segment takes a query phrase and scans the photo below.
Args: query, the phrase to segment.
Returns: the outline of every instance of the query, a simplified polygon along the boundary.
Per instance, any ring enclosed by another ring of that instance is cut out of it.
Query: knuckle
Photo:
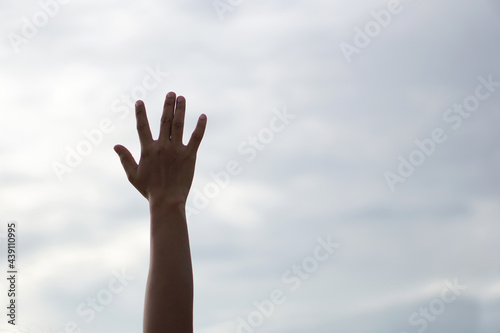
[[[176,121],[172,123],[173,128],[174,128],[178,130],[181,129],[183,129],[183,122],[177,121]]]
[[[137,124],[137,128],[138,130],[142,130],[146,128],[147,124],[146,122],[142,121],[138,121]]]
[[[141,151],[141,157],[149,157],[151,155],[151,151],[150,149],[146,147],[147,148],[143,148]]]
[[[165,148],[163,144],[156,144],[158,145],[154,145],[150,150],[150,152],[154,154],[158,154],[165,150]]]
[[[192,139],[197,142],[201,141],[203,137],[203,134],[196,132],[194,132],[192,136]]]
[[[161,124],[170,124],[172,122],[172,118],[167,116],[163,116],[162,118],[161,116]]]

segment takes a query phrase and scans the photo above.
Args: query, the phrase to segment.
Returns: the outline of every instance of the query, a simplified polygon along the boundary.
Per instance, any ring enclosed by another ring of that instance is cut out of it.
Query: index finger
[[[142,147],[149,145],[153,141],[151,132],[145,108],[144,101],[138,100],[135,105],[136,113],[137,129],[140,142]]]
[[[199,118],[195,129],[192,134],[187,146],[189,151],[194,154],[196,154],[200,144],[203,138],[206,126],[207,120],[207,118],[205,114],[201,114]]]

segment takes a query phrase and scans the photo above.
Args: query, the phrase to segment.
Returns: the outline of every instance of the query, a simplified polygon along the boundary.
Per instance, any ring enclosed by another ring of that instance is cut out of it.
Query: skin
[[[193,333],[193,276],[185,208],[188,195],[193,179],[197,152],[205,131],[207,120],[205,114],[201,115],[187,145],[182,144],[186,102],[183,96],[176,97],[175,92],[169,92],[165,100],[158,140],[153,140],[143,101],[137,101],[135,106],[137,123],[137,129],[141,146],[141,154],[139,163],[136,162],[128,149],[121,145],[116,145],[114,149],[120,159],[129,181],[149,202],[151,220],[150,237],[150,264],[145,299],[143,333]]]

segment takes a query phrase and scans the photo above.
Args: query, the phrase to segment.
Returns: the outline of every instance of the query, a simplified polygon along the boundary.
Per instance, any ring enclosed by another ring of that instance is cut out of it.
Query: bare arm
[[[150,265],[146,291],[143,328],[145,333],[193,333],[193,281],[191,259],[185,211],[185,206],[193,178],[197,151],[203,137],[206,125],[206,115],[201,115],[189,142],[185,147],[182,142],[186,101],[181,95],[176,99],[175,93],[169,92],[165,101],[158,140],[153,140],[143,101],[136,102],[137,128],[141,145],[141,157],[138,165],[131,154],[124,146],[118,145],[113,147],[119,156],[128,178],[132,184],[149,202],[151,221]]]

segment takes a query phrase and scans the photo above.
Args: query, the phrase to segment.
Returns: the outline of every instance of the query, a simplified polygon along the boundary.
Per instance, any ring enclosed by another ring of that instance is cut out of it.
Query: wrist
[[[185,202],[182,200],[175,200],[172,198],[150,198],[149,202],[151,221],[151,237],[152,241],[151,245],[153,245],[153,239],[164,239],[167,234],[176,234],[185,232],[186,224],[187,223],[185,209]]]
[[[148,199],[150,208],[175,208],[179,209],[180,208],[184,208],[186,204],[186,198],[185,198],[181,196],[163,195],[150,195]]]

